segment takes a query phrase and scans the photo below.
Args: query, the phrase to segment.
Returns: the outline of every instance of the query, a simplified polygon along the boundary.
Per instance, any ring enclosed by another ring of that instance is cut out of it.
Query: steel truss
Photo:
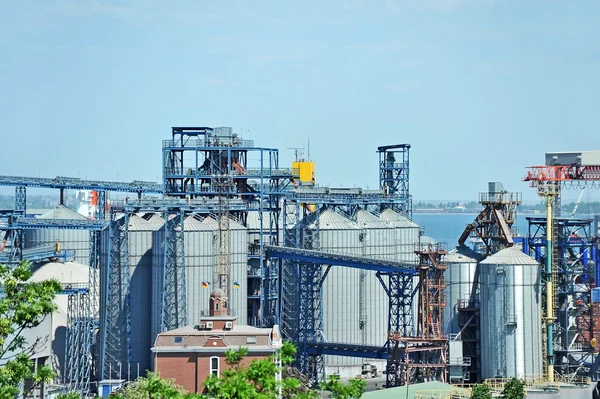
[[[250,243],[248,248],[250,269],[247,289],[250,309],[249,324],[264,327],[269,327],[279,323],[279,264],[265,259],[263,246],[279,244],[279,232],[280,203],[283,193],[291,187],[291,181],[299,176],[292,169],[279,167],[279,154],[277,149],[254,147],[253,141],[241,139],[228,128],[190,127],[172,127],[172,139],[163,141],[163,185],[167,195],[192,201],[213,199],[218,196],[225,196],[229,198],[230,214],[234,214],[236,201],[244,206],[236,216],[241,223],[248,227],[248,212],[257,212],[260,224],[257,230],[248,232],[258,234],[258,243]],[[232,181],[225,193],[220,184],[225,177]],[[252,165],[251,158],[260,159],[257,165]]]
[[[92,353],[93,332],[92,327],[92,322],[89,311],[90,307],[90,297],[88,288],[75,288],[71,286],[66,286],[62,293],[68,296],[66,336],[65,343],[65,368],[63,374],[63,383],[67,392],[75,391],[87,395],[90,390],[90,380],[92,373],[92,366],[93,362]]]
[[[408,143],[407,144],[391,145],[378,147],[379,161],[379,181],[380,189],[395,197],[395,200],[386,205],[396,211],[412,216],[412,199],[409,189],[409,151],[411,147]]]
[[[591,289],[596,285],[595,280],[593,238],[591,230],[592,219],[583,219],[553,218],[552,235],[552,278],[554,295],[554,313],[556,318],[553,332],[555,372],[567,379],[577,375],[588,375],[591,366],[599,357],[596,350],[591,344],[592,339],[597,332],[594,328],[591,300]],[[544,264],[546,257],[546,218],[529,217],[529,235],[528,240],[529,254]],[[594,380],[598,380],[600,376],[597,370],[590,375]],[[546,272],[543,279],[547,278]],[[546,295],[544,290],[541,295]]]

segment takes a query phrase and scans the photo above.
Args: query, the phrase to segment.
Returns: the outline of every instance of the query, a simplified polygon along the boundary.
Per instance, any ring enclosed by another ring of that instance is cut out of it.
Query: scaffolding
[[[412,216],[412,198],[410,194],[409,179],[409,156],[410,144],[401,144],[397,145],[379,146],[377,152],[379,155],[379,188],[386,193],[393,196],[394,200],[386,204],[387,207],[405,214]]]
[[[445,286],[444,273],[447,269],[447,265],[441,258],[448,253],[443,244],[424,244],[418,243],[415,252],[418,257],[416,268],[418,275],[418,284],[415,291],[418,296],[417,329],[416,336],[410,336],[399,333],[391,333],[389,337],[390,343],[388,358],[388,374],[394,373],[400,385],[411,384],[432,380],[446,382],[447,378],[448,356],[448,339],[442,334],[441,327],[442,312],[446,306],[444,292]]]
[[[90,381],[92,374],[92,370],[93,358],[92,353],[93,335],[92,320],[89,313],[90,305],[90,299],[89,290],[87,284],[81,284],[81,286],[67,285],[60,294],[67,295],[67,321],[65,339],[65,358],[64,362],[65,368],[63,374],[63,382],[66,392],[80,392],[85,394],[89,393]]]
[[[551,285],[554,293],[552,302],[553,312],[553,337],[554,371],[560,378],[566,379],[576,376],[586,376],[590,366],[597,359],[596,347],[592,345],[595,330],[594,326],[591,299],[591,290],[595,285],[595,261],[593,251],[594,239],[591,228],[592,219],[553,218],[551,231],[552,239]],[[547,243],[546,218],[528,217],[529,229],[528,245],[530,255],[543,264],[546,262]],[[600,376],[596,371],[590,376],[596,381]],[[544,273],[544,279],[548,280],[548,273]],[[542,296],[546,299],[547,295],[544,289]],[[546,308],[546,300],[541,303]],[[544,340],[548,339],[545,333]]]

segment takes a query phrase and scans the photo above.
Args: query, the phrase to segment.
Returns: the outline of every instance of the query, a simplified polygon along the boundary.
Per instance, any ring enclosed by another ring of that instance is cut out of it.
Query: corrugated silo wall
[[[165,241],[165,227],[163,226],[153,232],[152,263],[151,294],[151,321],[149,331],[150,329],[151,342],[153,346],[156,338],[156,337],[161,331],[161,321],[162,315],[161,313],[162,305],[164,265]],[[154,364],[152,364],[152,369],[154,369]]]
[[[64,229],[36,229],[32,230],[25,230],[25,249],[40,247],[49,247],[54,246],[57,242],[61,244],[61,249],[70,250],[75,250],[75,255],[74,262],[86,265],[89,265],[90,237],[90,233],[86,230]]]
[[[448,268],[446,272],[446,288],[444,292],[446,297],[446,306],[442,315],[442,328],[444,333],[449,334],[457,334],[460,330],[458,323],[458,314],[457,305],[459,300],[469,300],[471,295],[477,265],[477,261],[466,254],[462,254],[453,250],[446,257]]]
[[[184,235],[185,251],[186,284],[187,306],[187,320],[189,325],[197,325],[201,316],[208,314],[208,303],[210,292],[215,288],[216,276],[215,272],[217,245],[216,232],[217,231],[204,224],[200,226],[201,230],[186,227]],[[207,282],[211,284],[208,287],[202,288],[202,282]]]
[[[383,347],[387,339],[388,307],[388,296],[376,275],[375,271],[360,270],[359,275],[365,279],[365,288],[359,286],[360,300],[365,302],[361,307],[359,317],[359,325],[361,336],[361,344]],[[364,256],[371,258],[388,259],[394,259],[396,254],[395,241],[396,231],[392,228],[387,227],[385,223],[375,223],[368,228],[364,227],[361,231],[363,235],[362,247]],[[385,360],[376,360],[370,359],[369,363],[376,364],[380,371],[385,370]],[[356,370],[353,376],[359,374],[361,370]]]
[[[128,239],[129,245],[130,279],[130,303],[132,362],[130,371],[132,378],[139,375],[144,376],[151,367],[151,348],[153,344],[149,329],[151,318],[151,303],[152,255],[153,233],[150,224],[142,229],[130,230]]]
[[[359,316],[360,307],[358,294],[359,286],[360,271],[356,269],[333,266],[323,284],[323,305],[324,333],[326,341],[330,342],[351,343],[360,343]],[[320,242],[320,250],[328,252],[350,255],[361,255],[360,229],[350,229],[351,222],[347,222],[348,227],[341,226],[331,227],[320,226],[319,238]],[[356,369],[361,366],[362,362],[361,358],[354,358],[334,356],[324,356],[328,374],[338,373],[344,377],[356,375]]]
[[[494,254],[480,265],[481,309],[481,326],[482,378],[492,378],[498,376],[507,378],[514,377],[519,378],[542,375],[541,334],[540,279],[540,270],[537,264],[520,264],[494,263]]]
[[[229,285],[230,289],[230,310],[233,315],[237,316],[237,323],[241,325],[246,325],[248,316],[247,284],[248,278],[248,259],[247,230],[242,226],[236,223],[235,228],[231,230],[230,245],[231,272]],[[239,288],[234,288],[234,282],[239,284]]]

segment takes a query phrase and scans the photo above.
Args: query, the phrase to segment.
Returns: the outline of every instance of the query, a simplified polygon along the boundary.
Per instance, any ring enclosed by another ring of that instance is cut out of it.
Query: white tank
[[[86,230],[66,229],[35,229],[31,230],[25,230],[25,241],[24,239],[25,249],[39,247],[53,247],[57,242],[60,243],[62,249],[75,251],[75,262],[81,264],[89,265],[90,237],[90,232]],[[75,211],[63,205],[60,205],[48,212],[39,216],[39,219],[57,219],[80,220],[87,220],[86,218]]]
[[[457,334],[460,329],[458,325],[458,314],[457,310],[458,302],[462,300],[469,300],[474,282],[476,268],[479,255],[465,246],[458,246],[447,254],[443,259],[447,262],[448,268],[445,274],[446,280],[446,288],[444,292],[446,299],[446,307],[443,312],[442,317],[442,328],[444,333],[449,334]]]
[[[541,306],[540,301],[541,283],[540,265],[534,260],[513,246],[502,250],[480,262],[480,292],[481,355],[482,379],[497,377],[509,378],[514,377],[519,378],[542,375],[541,321]]]
[[[68,299],[68,295],[57,295],[54,301],[57,306],[57,310],[51,315],[51,319],[49,335],[49,343],[51,347],[51,359],[47,364],[51,365],[53,370],[56,374],[55,382],[62,383],[64,368],[67,321]],[[63,285],[71,285],[74,287],[89,287],[89,266],[71,262],[61,263],[50,262],[37,269],[33,274],[30,280],[32,282],[37,282],[50,279],[56,279]]]

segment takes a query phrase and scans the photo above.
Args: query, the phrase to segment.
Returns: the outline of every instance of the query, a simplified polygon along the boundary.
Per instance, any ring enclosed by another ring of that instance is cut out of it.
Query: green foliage
[[[57,399],[81,399],[81,394],[77,392],[71,392],[67,393],[59,394],[57,397]]]
[[[344,384],[339,380],[339,376],[331,375],[326,383],[322,384],[323,389],[331,392],[330,398],[335,399],[357,399],[361,397],[367,385],[366,381],[358,379],[354,379],[350,380],[348,384]]]
[[[490,389],[488,385],[484,383],[485,384],[477,384],[473,386],[471,393],[470,399],[492,399],[492,395],[490,391]]]
[[[200,399],[205,397],[200,395],[187,393],[182,387],[176,385],[173,379],[161,379],[159,375],[155,373],[149,373],[147,377],[140,377],[134,382],[125,386],[122,390],[111,397],[118,399],[192,399],[196,398]],[[67,399],[76,399],[74,398],[64,398]]]
[[[56,308],[54,301],[55,295],[61,291],[61,287],[57,280],[50,280],[39,282],[27,282],[32,274],[29,262],[24,261],[11,270],[8,266],[0,265],[0,289],[3,295],[0,300],[0,359],[4,363],[0,368],[0,399],[7,399],[16,397],[19,392],[19,387],[24,380],[30,380],[35,384],[51,380],[54,375],[49,366],[40,367],[34,372],[30,356],[38,351],[42,343],[39,339],[34,343],[26,342],[22,334],[24,330],[37,326],[44,320],[45,316],[52,313]]]
[[[184,389],[176,385],[173,380],[163,380],[156,374],[150,373],[147,378],[140,378],[135,382],[127,386],[115,395],[116,399],[237,399],[277,399],[280,394],[282,399],[315,399],[319,397],[318,391],[306,388],[298,378],[286,376],[280,382],[277,377],[280,371],[277,360],[279,358],[283,367],[293,363],[296,349],[292,343],[286,342],[280,350],[273,356],[269,358],[254,360],[247,367],[243,365],[243,359],[248,353],[247,348],[241,348],[235,351],[226,351],[226,362],[230,368],[223,371],[219,377],[212,375],[208,377],[204,383],[206,396],[202,395],[186,393]],[[343,384],[338,378],[334,378],[329,381],[324,388],[331,391],[331,397],[339,399],[355,399],[360,398],[366,386],[366,382],[362,380],[352,380],[347,384]],[[59,398],[63,399],[76,399],[74,398]]]
[[[504,388],[501,395],[501,399],[521,399],[525,398],[524,383],[522,380],[516,378],[512,378],[504,384]]]

